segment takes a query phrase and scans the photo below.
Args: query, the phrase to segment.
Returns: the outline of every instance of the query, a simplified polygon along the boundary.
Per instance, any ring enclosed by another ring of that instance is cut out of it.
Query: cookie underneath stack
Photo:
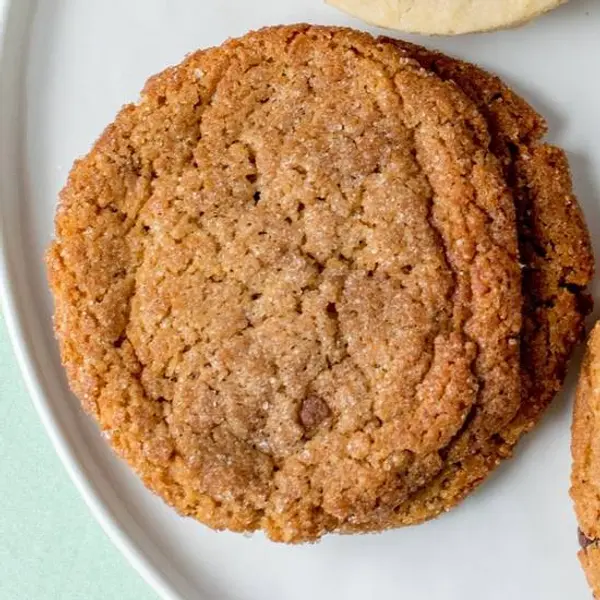
[[[329,532],[368,532],[423,522],[455,506],[507,456],[521,435],[533,427],[561,384],[568,359],[581,334],[589,302],[584,290],[594,269],[588,235],[574,196],[564,152],[541,142],[545,121],[499,80],[477,68],[414,46],[345,29],[301,25],[266,29],[194,55],[148,81],[139,104],[125,107],[88,156],[77,162],[62,193],[47,267],[56,304],[55,327],[70,385],[122,455],[152,489],[176,509],[216,529],[263,531],[276,542],[312,541]]]

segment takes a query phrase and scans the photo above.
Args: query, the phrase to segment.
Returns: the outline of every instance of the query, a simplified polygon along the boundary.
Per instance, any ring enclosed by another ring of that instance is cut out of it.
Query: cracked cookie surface
[[[513,421],[521,405],[520,373],[521,287],[514,203],[491,147],[487,126],[472,102],[455,86],[425,71],[391,44],[351,30],[303,26],[266,29],[192,56],[148,81],[139,104],[125,107],[88,156],[76,163],[62,193],[56,220],[56,239],[47,258],[56,305],[55,325],[70,386],[110,436],[111,443],[155,492],[180,511],[213,527],[244,531],[264,529],[273,540],[292,542],[316,539],[328,531],[366,531],[419,522],[452,506],[473,486],[468,473],[488,458],[479,450]],[[448,466],[458,474],[450,491],[439,479]]]
[[[497,77],[476,66],[403,41],[381,38],[444,80],[454,82],[475,104],[487,123],[491,136],[491,149],[502,164],[505,177],[512,191],[516,206],[523,294],[523,325],[521,333],[521,407],[513,420],[486,444],[474,458],[470,469],[458,469],[450,463],[437,479],[453,495],[464,493],[482,481],[501,459],[510,456],[517,441],[535,426],[563,383],[571,354],[585,334],[585,318],[592,309],[592,301],[587,289],[594,274],[594,259],[590,237],[581,209],[574,195],[567,156],[562,149],[541,142],[547,130],[546,121]],[[445,508],[438,497],[436,501],[441,512]]]

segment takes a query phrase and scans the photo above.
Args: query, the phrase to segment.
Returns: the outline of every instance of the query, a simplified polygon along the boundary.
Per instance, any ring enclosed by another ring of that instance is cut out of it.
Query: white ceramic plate
[[[576,559],[576,525],[568,496],[570,399],[573,381],[539,428],[519,448],[517,459],[503,466],[487,484],[457,510],[426,526],[365,537],[330,537],[314,547],[280,547],[261,538],[214,533],[189,520],[181,519],[144,489],[128,469],[115,458],[67,388],[51,331],[51,302],[45,280],[43,253],[51,237],[55,200],[74,158],[84,153],[123,103],[135,99],[145,79],[190,51],[267,24],[301,21],[359,25],[316,0],[17,0],[0,2],[4,9],[0,87],[0,177],[3,307],[23,372],[42,419],[72,479],[111,538],[160,595],[169,599],[268,600],[398,598],[409,600],[576,600],[590,597]],[[431,39],[428,43],[490,67],[503,75],[550,119],[553,139],[569,150],[577,188],[593,233],[600,231],[600,6],[596,0],[572,0],[568,6],[521,30],[451,39]]]

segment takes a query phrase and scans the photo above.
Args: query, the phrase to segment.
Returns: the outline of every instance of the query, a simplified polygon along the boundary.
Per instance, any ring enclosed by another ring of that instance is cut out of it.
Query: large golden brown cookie
[[[580,560],[595,598],[600,598],[600,436],[599,432],[600,406],[600,324],[597,323],[590,337],[580,376],[575,405],[572,432],[572,446],[573,462],[571,495],[573,499],[579,523],[581,549],[579,553]]]
[[[563,150],[541,142],[547,128],[545,121],[521,98],[515,94],[498,78],[473,65],[409,43],[384,38],[390,43],[444,80],[455,82],[476,105],[488,124],[492,139],[492,149],[503,165],[505,176],[513,192],[517,209],[520,259],[522,265],[524,302],[521,349],[522,405],[512,422],[495,436],[473,459],[479,468],[464,469],[464,458],[457,467],[449,464],[440,476],[440,484],[454,496],[480,482],[501,459],[510,455],[517,440],[535,425],[563,383],[570,356],[584,333],[584,320],[591,308],[591,300],[586,290],[594,272],[594,260],[589,236],[581,210],[573,193],[568,161]],[[440,511],[446,507],[437,500]]]
[[[298,26],[267,29],[193,56],[149,81],[139,104],[125,107],[88,156],[76,164],[62,193],[48,265],[56,303],[55,326],[71,387],[147,485],[180,511],[215,527],[243,531],[263,529],[276,541],[311,540],[329,531],[365,531],[421,521],[456,503],[472,485],[473,473],[490,460],[482,451],[513,420],[520,407],[519,342],[521,303],[515,212],[483,120],[472,102],[455,86],[420,68],[391,44],[351,30]],[[449,467],[455,475],[451,490],[438,483]]]

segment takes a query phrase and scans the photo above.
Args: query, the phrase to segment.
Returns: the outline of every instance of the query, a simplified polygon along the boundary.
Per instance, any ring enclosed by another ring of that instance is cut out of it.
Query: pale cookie
[[[330,4],[354,16],[374,25],[400,31],[425,34],[454,35],[514,27],[525,23],[565,3],[568,0],[325,0]]]
[[[248,531],[263,529],[274,541],[311,541],[330,531],[364,531],[423,521],[456,504],[472,486],[471,475],[488,458],[479,451],[508,426],[520,409],[519,335],[521,328],[521,287],[514,204],[490,145],[486,124],[471,101],[455,85],[425,71],[391,44],[351,30],[304,26],[270,28],[193,55],[149,81],[138,105],[126,106],[87,157],[75,164],[61,198],[48,265],[56,305],[55,326],[71,387],[148,486],[179,510],[215,528]],[[438,485],[447,464],[465,481],[454,490]]]

